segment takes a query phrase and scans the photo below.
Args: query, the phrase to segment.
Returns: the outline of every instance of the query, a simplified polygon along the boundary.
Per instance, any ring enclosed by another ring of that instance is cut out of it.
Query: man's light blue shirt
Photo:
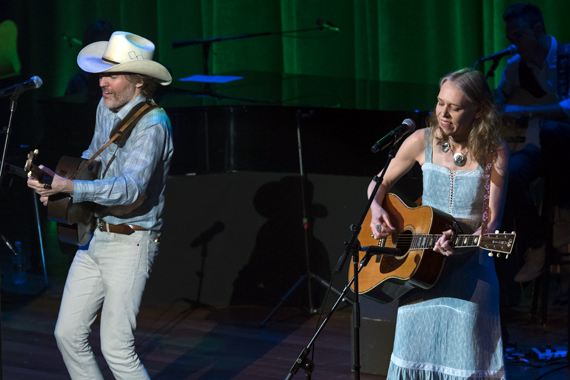
[[[171,159],[173,152],[171,125],[168,117],[162,108],[157,108],[146,114],[137,124],[123,148],[120,148],[114,143],[107,147],[96,160],[101,162],[101,175],[107,170],[105,177],[92,181],[74,180],[74,203],[89,201],[108,207],[108,211],[102,211],[99,216],[109,224],[130,224],[157,231],[161,229],[163,224],[162,215],[164,208],[164,192]],[[125,106],[117,113],[112,112],[104,105],[103,98],[98,105],[94,135],[89,148],[82,154],[82,158],[89,159],[109,140],[111,131],[118,121],[123,119],[135,105],[146,100],[140,95]],[[113,153],[117,156],[109,166]]]

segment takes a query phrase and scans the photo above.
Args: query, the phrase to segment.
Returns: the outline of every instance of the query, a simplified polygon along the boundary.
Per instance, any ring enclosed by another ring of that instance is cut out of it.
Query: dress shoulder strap
[[[431,163],[432,161],[432,156],[433,140],[432,136],[431,129],[432,128],[428,127],[426,128],[425,129],[425,162],[427,163]]]
[[[487,234],[487,227],[489,219],[489,205],[490,195],[491,179],[491,175],[493,164],[493,150],[489,146],[486,161],[484,175],[484,179],[485,193],[483,199],[482,223],[481,230],[481,235]]]

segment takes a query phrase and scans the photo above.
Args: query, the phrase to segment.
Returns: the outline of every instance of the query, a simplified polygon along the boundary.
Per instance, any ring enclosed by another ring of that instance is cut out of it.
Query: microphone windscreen
[[[33,81],[35,85],[35,88],[38,88],[42,86],[43,82],[43,80],[38,76],[33,76],[31,79],[32,83]]]
[[[415,121],[409,118],[407,118],[402,123],[402,124],[406,124],[409,127],[408,132],[412,132],[415,130],[416,126],[416,125]]]

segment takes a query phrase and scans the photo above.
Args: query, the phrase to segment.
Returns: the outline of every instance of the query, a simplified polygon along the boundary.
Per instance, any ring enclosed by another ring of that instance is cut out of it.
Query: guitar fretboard
[[[435,245],[435,244],[442,235],[443,234],[413,234],[411,242],[410,249],[432,249]],[[477,247],[480,240],[480,236],[476,235],[457,235],[454,241],[454,247],[458,248],[471,247]]]
[[[507,255],[511,253],[514,243],[515,237],[515,233],[499,233],[497,230],[494,234],[474,235],[470,235],[464,234],[456,236],[453,242],[454,248],[479,247],[489,251],[503,253]],[[392,242],[400,249],[404,251],[413,250],[433,249],[436,243],[443,235],[441,234],[403,234],[398,237],[397,242]],[[388,243],[386,238],[379,239],[379,246],[383,247]]]

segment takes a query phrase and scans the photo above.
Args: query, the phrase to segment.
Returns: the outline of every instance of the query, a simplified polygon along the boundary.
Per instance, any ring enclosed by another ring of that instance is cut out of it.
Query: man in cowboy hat
[[[72,379],[103,379],[88,341],[91,326],[101,308],[101,348],[108,365],[117,379],[149,379],[148,375],[134,350],[134,332],[142,294],[158,249],[163,219],[165,185],[173,151],[170,122],[164,110],[155,106],[138,121],[130,133],[101,150],[115,134],[117,123],[126,125],[136,109],[149,103],[157,84],[168,85],[172,80],[167,68],[152,60],[154,44],[141,36],[125,32],[115,32],[108,41],[92,43],[81,50],[77,59],[79,67],[87,72],[100,74],[102,97],[98,105],[94,135],[90,146],[81,157],[85,159],[96,158],[101,164],[102,172],[95,181],[72,180],[61,177],[46,167],[39,167],[54,178],[50,186],[29,178],[28,185],[38,193],[43,204],[47,204],[50,196],[59,193],[71,194],[74,203],[89,201],[100,205],[102,210],[96,213],[98,223],[90,243],[78,249],[68,274],[55,332],[57,343]]]

